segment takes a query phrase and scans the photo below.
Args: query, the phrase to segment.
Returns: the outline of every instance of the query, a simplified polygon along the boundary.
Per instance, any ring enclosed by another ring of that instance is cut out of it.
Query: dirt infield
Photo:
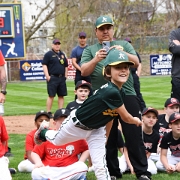
[[[35,129],[34,120],[35,115],[23,115],[21,116],[5,116],[3,117],[6,125],[7,130],[9,134],[26,134],[32,130]],[[52,121],[53,121],[52,119],[50,125],[52,126]]]
[[[3,117],[6,125],[7,130],[9,134],[26,134],[35,128],[34,121],[34,119],[35,115],[23,115],[21,116],[5,116]],[[163,110],[159,110],[159,114],[164,113],[164,111]],[[51,119],[51,127],[53,127],[52,124],[53,119],[52,121]]]

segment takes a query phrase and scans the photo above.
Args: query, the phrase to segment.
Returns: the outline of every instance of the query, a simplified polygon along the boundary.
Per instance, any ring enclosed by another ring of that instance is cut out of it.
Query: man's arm
[[[97,51],[95,57],[94,57],[87,62],[82,64],[81,67],[81,75],[84,76],[89,76],[94,70],[97,64],[105,58],[106,58],[107,52],[104,51],[104,49],[99,49],[101,50]],[[90,50],[86,48],[83,52],[83,53],[82,57],[85,58],[89,59],[90,58],[93,56],[89,54],[91,53],[87,51],[91,51]]]
[[[7,81],[6,73],[4,65],[2,66],[0,66],[0,79],[1,87],[1,91],[6,91]],[[3,103],[5,102],[5,95],[2,93],[0,93],[0,102]]]
[[[48,71],[47,65],[43,65],[43,69],[45,76],[48,82],[50,79],[50,77]]]
[[[180,43],[177,36],[177,30],[174,30],[170,32],[169,39],[169,50],[172,54],[179,55],[180,55]],[[180,33],[180,30],[179,31]],[[180,37],[180,34],[179,35]]]
[[[75,68],[80,71],[81,71],[81,67],[77,64],[77,58],[72,58],[72,63]]]
[[[68,71],[68,67],[65,67],[65,76],[67,80]]]

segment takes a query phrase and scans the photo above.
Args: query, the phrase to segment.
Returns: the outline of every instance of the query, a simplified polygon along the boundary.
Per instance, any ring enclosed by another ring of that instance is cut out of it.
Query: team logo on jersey
[[[57,158],[61,158],[66,157],[72,155],[75,150],[75,149],[74,145],[67,145],[66,147],[62,148],[47,148],[47,152],[48,151],[50,156],[53,157],[53,156]]]
[[[104,111],[103,114],[103,115],[107,116],[111,116],[114,117],[118,116],[118,113],[114,110],[108,109]]]
[[[152,143],[144,143],[145,148],[148,149],[152,149]]]

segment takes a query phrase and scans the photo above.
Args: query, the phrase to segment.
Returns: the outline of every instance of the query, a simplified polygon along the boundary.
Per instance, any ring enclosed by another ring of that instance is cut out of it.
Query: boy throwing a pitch
[[[58,131],[55,131],[46,129],[46,123],[43,124],[35,135],[35,142],[39,144],[47,140],[57,145],[61,145],[70,142],[84,138],[87,141],[92,162],[95,169],[95,175],[98,180],[111,180],[109,173],[107,168],[105,155],[106,153],[105,145],[106,141],[106,136],[109,132],[114,118],[120,115],[123,120],[127,123],[134,124],[138,126],[142,124],[139,118],[131,116],[124,107],[123,100],[124,93],[123,92],[122,86],[127,80],[129,76],[130,71],[129,70],[130,66],[134,64],[133,62],[129,61],[128,56],[124,52],[114,48],[109,51],[109,53],[104,61],[104,67],[103,74],[105,78],[109,80],[108,82],[95,91],[93,95],[86,99],[80,108],[71,112],[70,116],[66,118],[61,126]]]

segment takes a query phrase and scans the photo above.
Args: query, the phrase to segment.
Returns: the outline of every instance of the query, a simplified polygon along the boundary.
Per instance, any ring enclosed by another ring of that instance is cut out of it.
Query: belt
[[[75,127],[77,127],[84,130],[88,130],[89,131],[94,129],[90,128],[89,128],[81,123],[76,117],[73,117],[72,119],[75,124],[76,122]]]
[[[60,77],[64,77],[64,74],[55,75],[51,74],[50,76]]]

